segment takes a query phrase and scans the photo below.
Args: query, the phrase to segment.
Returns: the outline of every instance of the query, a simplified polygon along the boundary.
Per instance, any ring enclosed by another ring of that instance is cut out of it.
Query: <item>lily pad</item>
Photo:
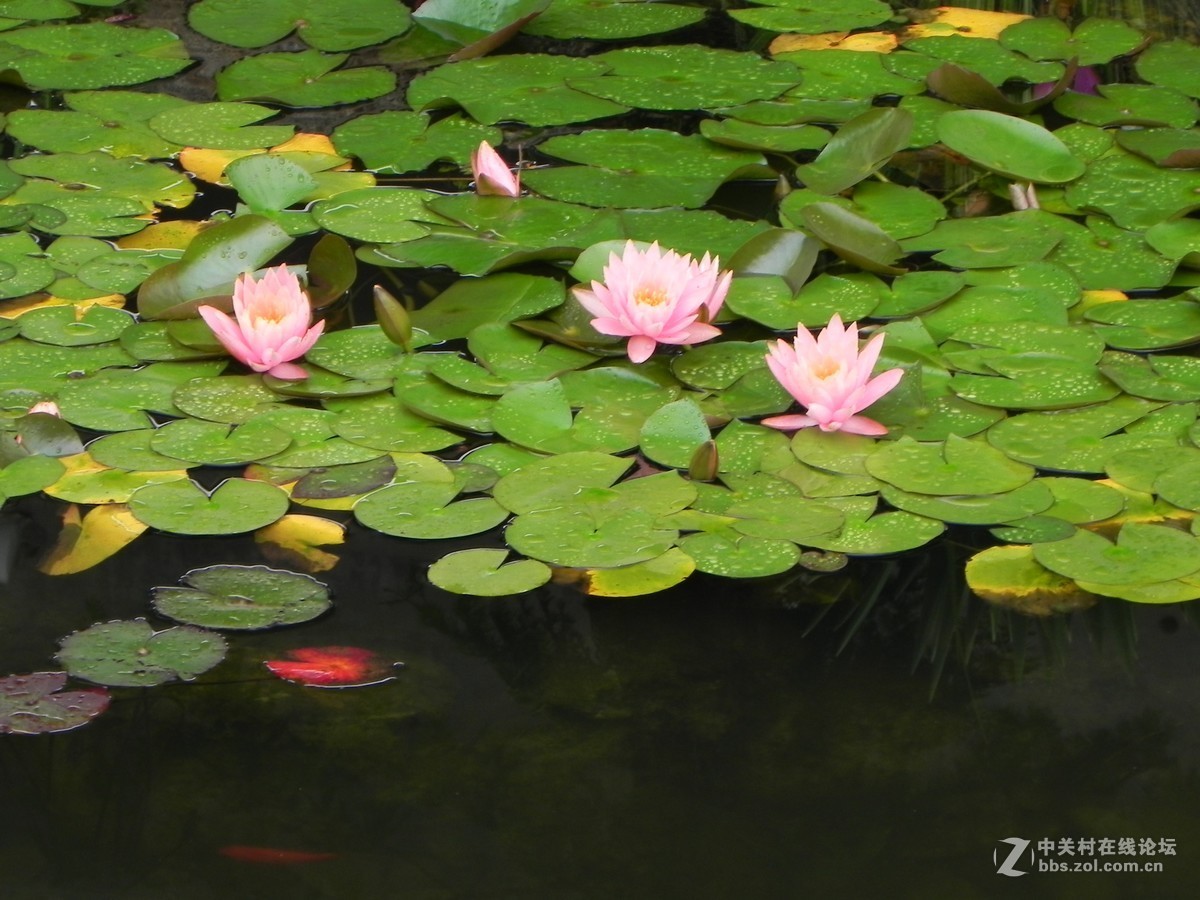
[[[602,74],[609,67],[593,58],[522,54],[509,56],[492,56],[444,65],[413,80],[407,91],[407,101],[414,110],[456,104],[462,106],[474,120],[487,125],[502,121],[521,121],[533,127],[587,121],[627,112],[628,107],[576,89],[567,82]]]
[[[619,40],[672,31],[692,25],[703,20],[706,14],[702,8],[659,2],[647,4],[632,0],[552,0],[549,7],[522,29],[522,33],[562,39],[587,38],[597,40]]]
[[[101,623],[63,638],[56,658],[72,676],[108,686],[146,687],[178,680],[191,681],[223,660],[227,651],[226,641],[218,634],[189,626],[179,626],[157,632],[142,619]]]
[[[912,115],[906,110],[895,108],[876,108],[844,123],[813,163],[798,166],[796,172],[805,185],[824,194],[836,194],[868,177],[886,164],[895,153],[907,146],[913,125]]]
[[[327,586],[306,575],[259,566],[218,565],[192,570],[181,577],[182,586],[160,586],[152,589],[154,610],[172,619],[190,625],[227,630],[258,630],[310,621],[331,608]]]
[[[216,75],[217,95],[221,101],[266,100],[294,107],[325,107],[368,100],[385,95],[395,89],[396,79],[393,73],[381,66],[368,66],[343,69],[338,68],[349,58],[348,54],[325,54],[313,49],[294,53],[266,53],[236,61]]]
[[[292,126],[258,126],[253,124],[275,115],[275,111],[267,107],[242,102],[212,102],[165,110],[152,117],[148,123],[151,130],[166,140],[187,146],[231,150],[248,150],[265,148],[281,144],[293,136]]]
[[[22,28],[0,34],[0,68],[15,70],[26,85],[34,90],[76,90],[136,84],[175,74],[191,63],[186,48],[176,35],[163,29],[145,28],[125,28],[102,22],[83,24],[47,25]]]
[[[845,0],[832,7],[818,0],[753,0],[756,8],[732,10],[729,14],[737,20],[754,27],[771,31],[810,34],[868,28],[886,21],[892,14],[891,8],[880,0]]]
[[[188,101],[168,94],[131,91],[82,91],[66,93],[63,98],[69,110],[16,110],[9,114],[7,131],[23,143],[44,151],[56,153],[83,153],[103,151],[115,157],[133,156],[145,159],[169,157],[183,149],[182,145],[165,140],[149,128],[147,123],[154,115],[172,108],[190,105]]]
[[[39,672],[30,674],[0,677],[0,734],[42,734],[68,731],[85,725],[108,708],[111,696],[104,690],[64,691],[68,674],[61,672]]]
[[[940,141],[978,164],[1009,178],[1042,183],[1061,183],[1074,180],[1085,173],[1087,167],[1053,134],[1040,126],[1019,118],[988,110],[956,110],[944,114],[938,119],[937,130]]]
[[[176,534],[237,534],[261,528],[279,519],[287,510],[288,498],[286,493],[273,485],[262,482],[228,478],[210,494],[190,480],[180,480],[140,487],[129,498],[130,509],[138,519],[153,528]]]
[[[1031,480],[1034,474],[1032,467],[1016,462],[983,442],[951,436],[942,443],[920,443],[907,438],[883,446],[868,457],[865,464],[868,473],[905,491],[940,496],[971,494],[991,494],[1014,490]]]
[[[283,39],[295,30],[298,36],[311,46],[326,51],[350,50],[380,43],[403,33],[411,25],[411,15],[405,7],[386,0],[357,0],[353,4],[333,3],[322,0],[202,0],[188,9],[188,24],[210,39],[245,48],[261,47]]]
[[[536,589],[551,580],[552,569],[537,560],[516,560],[505,563],[510,551],[478,548],[453,552],[436,561],[428,571],[429,580],[436,586],[451,593],[485,597],[496,597],[513,595]]]
[[[1071,537],[1065,540],[1032,545],[1035,559],[1048,569],[1069,578],[1106,585],[1129,585],[1162,582],[1200,572],[1200,539],[1167,526],[1132,523],[1122,526],[1115,543],[1093,532],[1080,529]]]
[[[540,168],[527,173],[524,181],[533,190],[550,198],[588,205],[645,208],[673,206],[696,207],[703,205],[720,184],[742,169],[766,162],[758,153],[716,146],[701,137],[654,129],[641,129],[634,131],[598,130],[548,139],[539,149],[553,156],[586,165],[581,166]]]
[[[535,510],[515,517],[506,528],[505,539],[509,546],[523,555],[555,565],[582,568],[603,568],[630,565],[660,556],[674,544],[678,536],[677,530],[659,527],[657,516],[635,509],[604,516],[580,503],[556,508]]]
[[[412,482],[392,485],[373,492],[356,503],[354,507],[355,518],[364,526],[389,535],[418,539],[444,539],[481,533],[497,526],[509,517],[509,511],[488,496],[451,502],[459,490],[456,484]]]
[[[464,166],[469,165],[471,155],[482,140],[494,145],[501,137],[497,129],[481,125],[461,116],[450,115],[433,122],[427,114],[408,111],[389,110],[381,113],[359,116],[335,128],[331,136],[339,152],[357,157],[366,168],[379,172],[399,173],[420,171],[441,160],[449,160]]]

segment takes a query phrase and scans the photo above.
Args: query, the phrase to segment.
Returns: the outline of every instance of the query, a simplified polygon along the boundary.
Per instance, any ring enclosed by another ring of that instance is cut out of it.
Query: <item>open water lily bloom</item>
[[[838,431],[871,436],[885,435],[887,429],[882,424],[857,413],[871,405],[895,387],[903,375],[903,369],[892,369],[872,378],[872,371],[882,348],[884,334],[874,336],[860,352],[857,323],[846,328],[837,314],[815,339],[808,330],[799,327],[794,344],[781,340],[770,344],[766,360],[774,376],[795,399],[806,408],[805,414],[776,416],[763,420],[762,424],[783,430],[794,430],[816,425],[826,432]]]
[[[473,153],[471,163],[476,193],[480,195],[489,195],[513,197],[519,197],[521,193],[519,178],[487,142],[483,141]]]
[[[255,280],[251,274],[244,274],[236,280],[233,296],[234,318],[210,306],[200,306],[198,312],[230,354],[252,369],[281,379],[298,380],[308,377],[305,370],[291,361],[301,357],[311,348],[323,331],[324,321],[312,324],[312,309],[297,280],[284,264],[267,271],[261,280]]]
[[[594,316],[590,325],[602,334],[628,337],[627,354],[637,364],[649,358],[658,344],[686,345],[706,341],[721,334],[711,322],[720,310],[729,289],[732,273],[720,271],[718,258],[710,258],[708,253],[698,262],[689,255],[661,249],[656,241],[643,252],[630,240],[620,255],[612,253],[603,271],[603,282],[593,281],[590,289],[578,287],[572,289],[579,303]]]

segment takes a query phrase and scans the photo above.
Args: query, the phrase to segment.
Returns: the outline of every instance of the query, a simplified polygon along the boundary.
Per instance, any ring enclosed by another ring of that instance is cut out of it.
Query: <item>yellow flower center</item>
[[[660,286],[641,286],[634,293],[634,300],[641,304],[652,306],[659,306],[667,302],[668,298],[666,290]]]
[[[816,361],[811,368],[811,373],[820,379],[826,379],[835,375],[839,372],[841,367],[838,361],[828,357],[824,357]]]

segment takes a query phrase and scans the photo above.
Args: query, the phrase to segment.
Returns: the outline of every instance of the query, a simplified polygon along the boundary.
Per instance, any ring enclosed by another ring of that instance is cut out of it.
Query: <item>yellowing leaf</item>
[[[0,302],[0,317],[15,318],[31,310],[49,307],[74,306],[79,316],[92,306],[103,306],[113,308],[123,308],[125,304],[124,296],[116,294],[103,296],[77,301],[68,300],[44,293],[36,293]]]
[[[116,241],[117,246],[123,249],[137,249],[150,250],[173,249],[183,250],[187,248],[193,238],[206,227],[206,223],[192,220],[175,220],[154,224],[135,234],[124,236]]]
[[[255,532],[255,539],[265,556],[273,563],[290,565],[310,573],[325,571],[332,568],[339,560],[339,556],[318,549],[319,546],[344,543],[345,529],[343,525],[322,517],[299,514],[290,514]]]
[[[63,515],[63,526],[56,543],[39,565],[39,571],[49,575],[73,574],[88,569],[105,560],[130,543],[146,530],[147,526],[136,519],[125,504],[112,504],[94,507],[81,519],[78,506],[72,504]]]
[[[816,35],[788,34],[778,36],[769,46],[770,55],[799,50],[826,50],[830,49],[866,52],[889,53],[897,47],[898,43],[896,36],[892,33],[876,32],[858,33],[852,34],[848,32],[832,32]]]
[[[180,165],[195,177],[207,182],[227,186],[228,182],[224,179],[223,174],[228,165],[238,159],[267,152],[261,149],[245,150],[226,150],[210,148],[187,148],[179,154]]]
[[[965,37],[986,38],[996,39],[1006,27],[1032,17],[1023,14],[995,12],[975,9],[954,7],[938,7],[932,20],[918,24],[911,25],[903,30],[902,39],[907,40],[918,38],[956,35]]]

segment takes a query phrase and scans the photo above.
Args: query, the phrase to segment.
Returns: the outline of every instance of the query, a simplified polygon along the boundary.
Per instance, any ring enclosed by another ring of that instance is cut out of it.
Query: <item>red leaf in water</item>
[[[378,684],[394,678],[393,669],[400,663],[387,663],[372,651],[357,647],[337,646],[298,648],[286,652],[287,660],[266,660],[265,665],[275,675],[286,680],[317,687],[351,687]]]
[[[313,852],[244,845],[230,845],[219,848],[218,853],[228,858],[241,862],[274,865],[288,865],[326,861],[337,858],[337,854],[325,852]]]

